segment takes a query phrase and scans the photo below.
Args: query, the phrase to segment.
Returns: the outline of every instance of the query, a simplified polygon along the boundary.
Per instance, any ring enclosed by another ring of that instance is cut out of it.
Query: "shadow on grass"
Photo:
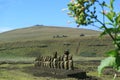
[[[91,77],[86,75],[86,72],[83,71],[78,69],[72,70],[62,70],[58,69],[46,68],[37,68],[33,66],[28,66],[30,67],[24,67],[23,71],[27,73],[31,73],[33,75],[37,77],[49,77],[61,79],[68,78],[75,78],[79,80],[101,80],[95,77]]]
[[[50,77],[59,79],[70,78],[75,78],[79,80],[102,80],[92,76],[87,76],[85,71],[79,70],[81,69],[69,70],[56,69],[48,68],[42,68],[34,67],[33,64],[9,64],[6,66],[0,66],[1,71],[2,69],[7,70],[18,70],[28,74],[30,74],[37,77]]]

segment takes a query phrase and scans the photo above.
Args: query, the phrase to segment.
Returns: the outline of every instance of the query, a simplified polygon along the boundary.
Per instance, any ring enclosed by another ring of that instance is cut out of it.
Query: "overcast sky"
[[[70,23],[68,22],[73,20],[66,14],[67,13],[62,11],[63,8],[67,8],[67,5],[70,0],[0,0],[0,32],[6,31],[8,30],[20,28],[32,26],[37,24],[50,26],[54,26],[71,27],[76,27],[76,24],[74,23],[68,24]],[[118,2],[116,2],[117,10],[119,10],[120,12],[119,6],[120,8],[120,5],[119,0],[115,0]]]

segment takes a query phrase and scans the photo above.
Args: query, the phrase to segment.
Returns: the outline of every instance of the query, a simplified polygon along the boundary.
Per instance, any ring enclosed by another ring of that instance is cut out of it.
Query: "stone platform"
[[[72,70],[63,70],[59,69],[47,68],[49,69],[45,68],[36,68],[37,72],[36,70],[36,73],[34,73],[34,76],[38,76],[47,77],[60,78],[58,79],[69,78],[75,78],[79,80],[100,80],[94,77],[90,77],[86,75],[86,72],[78,69]]]

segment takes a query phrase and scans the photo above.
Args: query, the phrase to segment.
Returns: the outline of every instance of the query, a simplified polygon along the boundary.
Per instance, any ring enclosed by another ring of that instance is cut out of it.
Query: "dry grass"
[[[69,37],[73,37],[71,38],[78,37],[82,34],[82,33],[86,35],[97,35],[101,32],[96,31],[83,29],[69,28],[53,27],[39,26],[35,27],[37,26],[32,26],[34,27],[20,29],[14,30],[7,32],[1,33],[0,35],[0,39],[1,43],[3,40],[3,42],[12,41],[19,41],[32,40],[30,39],[35,40],[47,40],[45,39],[49,40],[52,39],[54,35],[67,35]]]

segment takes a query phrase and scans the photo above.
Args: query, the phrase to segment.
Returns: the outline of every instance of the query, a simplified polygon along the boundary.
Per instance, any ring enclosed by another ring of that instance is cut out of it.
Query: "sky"
[[[73,19],[68,16],[67,13],[62,11],[63,8],[67,8],[67,4],[71,1],[69,0],[0,0],[0,32],[2,32],[15,29],[28,27],[39,24],[40,25],[52,26],[69,27],[76,28],[76,24],[74,22],[70,24],[69,25],[70,21],[73,21]],[[119,0],[116,0],[117,5],[120,5],[119,2]],[[87,28],[89,28],[88,26]],[[92,29],[94,29],[93,27]]]

